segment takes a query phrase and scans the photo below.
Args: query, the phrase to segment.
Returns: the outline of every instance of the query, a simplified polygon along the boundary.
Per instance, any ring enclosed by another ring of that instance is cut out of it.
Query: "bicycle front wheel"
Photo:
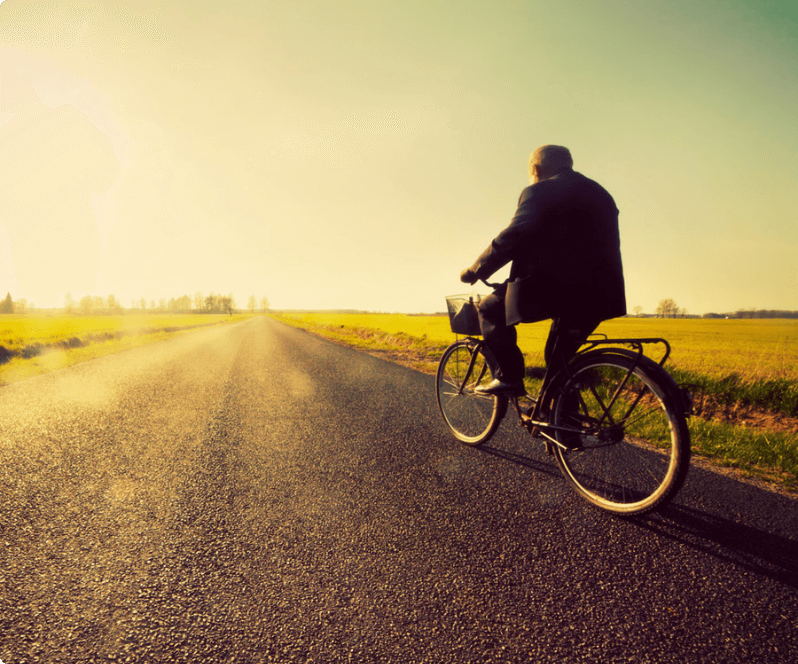
[[[446,423],[456,438],[469,445],[475,446],[485,442],[494,434],[506,411],[508,401],[505,397],[477,394],[474,388],[489,383],[494,378],[496,363],[484,347],[477,347],[476,342],[460,341],[447,348],[439,363],[436,382],[437,400],[440,411]]]
[[[557,439],[571,449],[565,450],[555,445],[555,453],[560,469],[579,494],[598,507],[618,514],[633,515],[648,512],[667,503],[681,487],[687,474],[690,453],[689,436],[683,404],[677,397],[674,384],[664,369],[650,361],[637,361],[632,357],[611,353],[596,353],[575,362],[554,396],[552,423],[563,429],[555,430]]]

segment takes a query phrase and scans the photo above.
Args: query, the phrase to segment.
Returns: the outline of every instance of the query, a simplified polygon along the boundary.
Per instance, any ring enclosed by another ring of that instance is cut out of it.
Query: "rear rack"
[[[636,350],[640,355],[644,355],[644,344],[662,344],[665,348],[665,352],[662,358],[657,362],[662,367],[670,355],[671,351],[671,347],[667,340],[660,338],[642,338],[612,339],[603,334],[599,333],[590,337],[599,336],[604,338],[598,339],[588,338],[579,353],[587,352],[600,345],[615,344],[620,344],[630,346]]]

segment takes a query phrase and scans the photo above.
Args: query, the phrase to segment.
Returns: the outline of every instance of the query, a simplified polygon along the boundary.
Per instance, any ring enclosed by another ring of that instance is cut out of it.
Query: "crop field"
[[[694,397],[696,416],[690,419],[694,451],[700,455],[793,489],[798,488],[798,320],[684,319],[623,318],[602,323],[596,332],[612,338],[661,337],[670,341],[672,352],[665,366],[681,385],[688,386]],[[446,316],[417,316],[389,314],[300,313],[274,316],[284,322],[381,355],[432,374],[444,349],[455,339]],[[543,365],[543,350],[550,322],[518,326],[519,344],[526,356],[528,390],[534,392],[539,388]],[[662,346],[652,347],[651,356],[659,360]]]
[[[667,365],[719,380],[735,373],[744,382],[780,379],[798,382],[798,320],[729,320],[625,318],[603,322],[596,331],[611,338],[662,337],[670,342],[673,350]],[[447,346],[455,339],[446,316],[416,316],[397,314],[357,314],[308,313],[290,315],[298,321],[333,327],[378,329],[393,335],[402,334]],[[543,349],[551,323],[545,322],[518,326],[519,345],[526,354],[528,365],[543,366]]]
[[[79,362],[160,340],[200,327],[238,321],[249,317],[248,315],[180,314],[131,314],[103,316],[56,315],[0,315],[0,385],[43,373]]]

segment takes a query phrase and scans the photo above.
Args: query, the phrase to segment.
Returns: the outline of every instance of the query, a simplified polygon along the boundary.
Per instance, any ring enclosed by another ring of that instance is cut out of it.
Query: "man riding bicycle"
[[[618,210],[612,197],[602,186],[573,170],[572,156],[566,147],[546,145],[537,149],[529,158],[530,185],[522,191],[513,220],[490,244],[471,267],[462,272],[461,281],[471,284],[488,277],[512,261],[509,280],[479,304],[480,327],[486,344],[499,365],[495,380],[477,390],[483,393],[516,396],[524,394],[524,358],[517,344],[516,323],[553,319],[544,353],[547,369],[553,375],[565,366],[601,321],[627,314],[618,225]]]

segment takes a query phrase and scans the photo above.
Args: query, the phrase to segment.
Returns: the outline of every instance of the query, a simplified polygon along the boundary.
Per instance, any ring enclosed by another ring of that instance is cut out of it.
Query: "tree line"
[[[794,319],[798,318],[798,311],[762,309],[741,309],[734,312],[724,313],[705,313],[702,317],[707,318],[754,319],[772,319],[776,318],[783,319]]]
[[[153,300],[142,297],[131,302],[131,307],[125,308],[114,295],[104,297],[87,295],[77,301],[69,291],[65,297],[62,312],[69,314],[92,315],[115,315],[136,312],[163,313],[226,313],[231,315],[238,309],[232,294],[223,295],[212,292],[206,296],[199,291],[192,297],[185,295],[177,298]],[[24,298],[14,301],[9,292],[6,297],[0,301],[0,314],[25,314],[35,309]],[[269,300],[265,297],[256,298],[253,294],[249,299],[247,307],[250,313],[265,312],[269,309]]]
[[[785,319],[794,319],[798,318],[798,311],[767,309],[751,309],[739,309],[733,312],[719,313],[715,313],[711,312],[703,314],[702,317],[708,319],[772,319],[776,318]],[[657,317],[667,318],[688,317],[687,310],[679,307],[673,299],[669,298],[660,301],[655,312]],[[637,306],[633,309],[637,316],[640,316],[643,307]],[[699,316],[691,316],[695,318]]]

